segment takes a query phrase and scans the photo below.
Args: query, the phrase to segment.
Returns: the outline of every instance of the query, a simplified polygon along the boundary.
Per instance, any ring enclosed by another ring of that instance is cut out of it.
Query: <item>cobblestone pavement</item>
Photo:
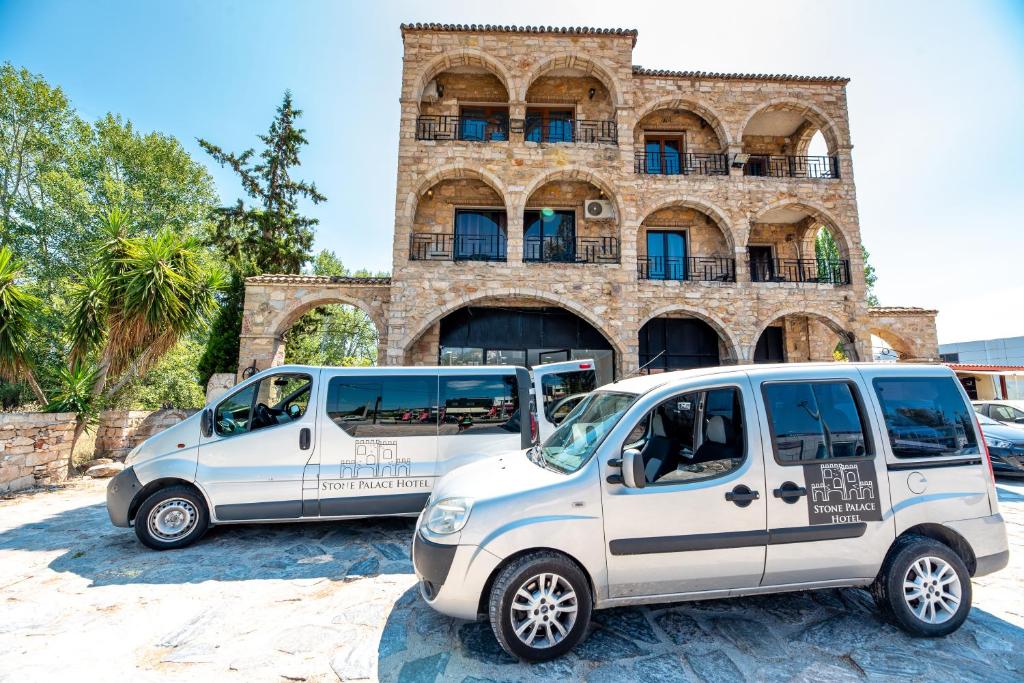
[[[589,638],[569,656],[543,665],[521,665],[502,654],[487,624],[458,622],[436,614],[419,599],[407,554],[412,522],[403,520],[226,527],[214,529],[196,547],[158,554],[139,545],[132,531],[110,526],[103,503],[103,482],[82,482],[64,490],[23,495],[0,503],[0,680],[236,680],[243,681],[380,679],[385,681],[694,680],[934,680],[1021,681],[1024,672],[1024,484],[1000,483],[1000,496],[1011,534],[1011,567],[976,582],[974,609],[963,629],[943,640],[912,639],[879,620],[866,591],[836,590],[598,612]]]

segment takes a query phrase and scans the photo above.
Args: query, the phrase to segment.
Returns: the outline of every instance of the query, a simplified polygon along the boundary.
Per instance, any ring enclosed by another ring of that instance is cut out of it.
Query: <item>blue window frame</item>
[[[648,279],[657,280],[686,280],[687,249],[685,232],[679,231],[652,230],[647,232],[647,273]]]
[[[526,114],[524,138],[528,141],[537,142],[573,142],[574,114],[573,109],[529,109]]]

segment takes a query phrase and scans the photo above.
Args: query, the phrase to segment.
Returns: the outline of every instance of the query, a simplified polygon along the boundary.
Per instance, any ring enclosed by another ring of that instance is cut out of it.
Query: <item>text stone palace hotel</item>
[[[365,310],[378,328],[381,364],[535,364],[581,357],[595,357],[602,380],[627,374],[648,363],[649,371],[762,361],[830,360],[838,344],[850,359],[871,359],[874,335],[909,360],[938,358],[933,310],[867,306],[845,80],[840,77],[704,73],[648,69],[632,63],[636,30],[413,24],[401,26],[404,45],[392,277],[371,279],[281,275],[248,279],[239,365],[263,368],[283,362],[285,333],[299,316],[318,304],[347,303]],[[839,253],[817,259],[814,241],[822,229],[831,233]]]

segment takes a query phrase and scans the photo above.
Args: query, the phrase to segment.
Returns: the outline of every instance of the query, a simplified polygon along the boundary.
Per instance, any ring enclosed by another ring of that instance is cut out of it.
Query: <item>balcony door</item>
[[[506,212],[502,209],[459,209],[455,211],[454,241],[452,256],[454,260],[504,261],[506,257],[506,235],[507,223]]]
[[[466,106],[461,108],[459,122],[459,139],[470,141],[503,141],[508,140],[508,107],[482,106]]]
[[[648,230],[646,239],[647,257],[647,279],[656,280],[685,280],[687,276],[687,248],[685,231],[655,230]]]
[[[575,212],[571,210],[557,210],[546,208],[538,210],[529,210],[524,212],[524,261],[549,262],[575,262],[576,254]]]
[[[751,280],[754,282],[770,282],[775,280],[775,274],[774,261],[772,255],[772,247],[765,245],[752,245],[748,247],[748,251],[751,273]]]
[[[645,133],[645,169],[647,174],[659,174],[676,175],[684,172],[685,138],[684,133],[659,134]]]
[[[537,142],[574,142],[573,125],[575,113],[573,108],[535,107],[529,107],[526,112],[524,136],[526,141]]]

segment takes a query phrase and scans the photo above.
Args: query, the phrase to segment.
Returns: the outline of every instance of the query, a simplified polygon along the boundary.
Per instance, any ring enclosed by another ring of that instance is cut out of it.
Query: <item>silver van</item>
[[[417,523],[412,552],[423,598],[439,612],[463,619],[488,618],[502,648],[525,660],[547,660],[568,651],[583,637],[593,609],[843,586],[869,586],[879,607],[907,632],[938,637],[958,629],[971,609],[971,578],[997,571],[1008,563],[1008,546],[987,452],[967,396],[951,371],[940,366],[832,363],[741,366],[640,376],[604,386],[587,396],[541,446],[469,464],[441,477]]]
[[[127,455],[126,468],[107,485],[107,508],[114,526],[133,526],[141,542],[154,549],[180,548],[198,540],[211,524],[321,520],[390,515],[414,516],[422,510],[437,477],[459,466],[496,452],[529,448],[541,434],[555,431],[546,408],[570,393],[595,388],[594,362],[584,360],[538,366],[532,371],[514,366],[333,368],[281,366],[255,374],[193,416],[145,441]]]

